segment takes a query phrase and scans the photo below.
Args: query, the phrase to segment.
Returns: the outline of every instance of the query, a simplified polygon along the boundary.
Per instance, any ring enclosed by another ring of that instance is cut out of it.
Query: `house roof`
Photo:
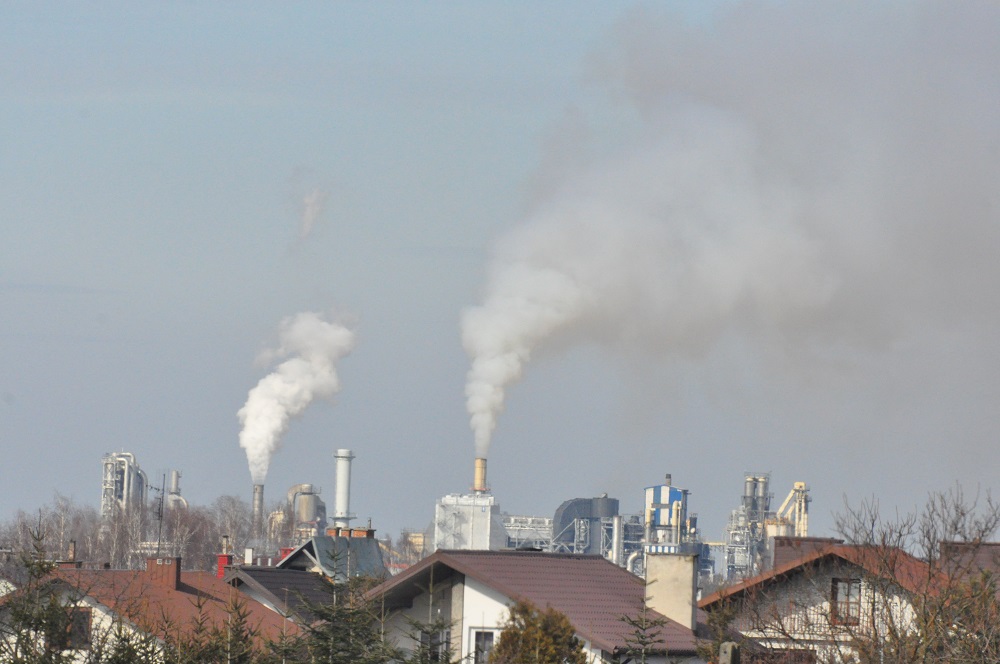
[[[927,563],[897,548],[888,548],[838,544],[817,549],[765,572],[715,592],[701,599],[698,606],[704,610],[724,599],[736,598],[754,590],[777,583],[826,561],[841,561],[862,569],[869,574],[894,581],[903,589],[912,592],[918,592],[932,588],[939,580]]]
[[[466,551],[441,550],[372,590],[368,596],[382,598],[388,609],[408,606],[414,597],[422,592],[431,578],[442,581],[457,573],[476,580],[512,600],[525,599],[541,608],[551,607],[565,614],[579,635],[596,647],[609,652],[626,645],[624,637],[633,630],[620,619],[625,615],[636,616],[645,602],[646,588],[642,579],[597,555],[558,554],[527,551]],[[650,610],[651,617],[667,620],[661,631],[661,639],[669,653],[690,654],[696,651],[695,635],[691,630]]]
[[[292,569],[282,569],[271,567],[249,566],[234,567],[227,573],[224,579],[226,583],[245,590],[251,590],[250,595],[256,598],[262,597],[270,604],[283,613],[294,615],[301,619],[310,617],[309,605],[317,605],[329,602],[331,583],[325,576],[316,573]]]
[[[940,543],[940,565],[946,573],[961,576],[975,575],[981,572],[995,573],[1000,572],[1000,542],[982,542],[978,541],[966,542],[946,541]]]
[[[309,571],[317,567],[327,576],[341,581],[348,576],[385,577],[387,573],[378,542],[375,538],[316,535],[286,555],[275,567],[285,569],[293,569]]]
[[[176,589],[155,579],[145,570],[104,570],[73,568],[61,568],[53,571],[52,576],[81,594],[107,607],[116,614],[150,634],[163,637],[168,624],[175,630],[193,626],[195,621],[203,616],[209,624],[222,625],[229,617],[228,607],[235,598],[243,601],[249,625],[258,632],[259,638],[275,640],[282,634],[295,634],[299,629],[292,623],[255,600],[240,597],[237,590],[210,572],[182,571]]]

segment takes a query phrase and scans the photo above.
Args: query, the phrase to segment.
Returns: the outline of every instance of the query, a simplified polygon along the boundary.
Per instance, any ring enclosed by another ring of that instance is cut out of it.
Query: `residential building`
[[[465,662],[486,662],[508,616],[508,607],[518,600],[526,600],[543,610],[549,606],[567,615],[591,662],[609,662],[626,647],[632,628],[623,621],[622,616],[637,616],[643,609],[648,589],[643,579],[597,555],[556,554],[531,551],[494,551],[440,550],[373,589],[369,596],[377,599],[387,612],[386,629],[388,637],[405,649],[414,650],[420,637],[427,644],[447,644],[454,656]],[[650,608],[648,617],[664,620],[656,653],[649,662],[698,661],[694,624],[696,608],[693,592],[696,575],[696,556],[680,560],[682,572],[671,575],[665,566],[661,588],[673,587],[681,589],[675,617]],[[450,628],[437,634],[414,634],[413,623],[446,623]]]
[[[711,614],[728,606],[736,609],[730,627],[767,649],[804,652],[821,661],[848,661],[857,654],[860,645],[878,635],[907,633],[914,625],[914,599],[936,584],[936,574],[926,563],[898,549],[892,549],[834,544],[809,550],[801,557],[784,562],[767,571],[706,596],[699,603],[700,608]]]
[[[244,596],[218,576],[207,572],[181,571],[181,558],[148,558],[145,570],[85,569],[80,562],[63,563],[40,582],[46,596],[58,598],[63,605],[69,607],[70,627],[64,641],[65,649],[75,651],[76,661],[85,661],[90,650],[110,647],[122,634],[151,636],[163,643],[198,630],[227,625],[237,605],[244,614],[247,625],[261,645],[267,640],[280,640],[283,635],[294,636],[299,630],[295,623],[252,598]],[[10,614],[5,610],[16,602],[18,590],[6,596],[0,611],[0,623],[9,624]]]
[[[342,582],[349,577],[364,576],[382,579],[389,575],[383,560],[381,548],[374,536],[374,529],[361,529],[330,529],[327,535],[318,535],[309,539],[284,556],[275,566],[280,569],[286,569],[320,573],[338,582]]]

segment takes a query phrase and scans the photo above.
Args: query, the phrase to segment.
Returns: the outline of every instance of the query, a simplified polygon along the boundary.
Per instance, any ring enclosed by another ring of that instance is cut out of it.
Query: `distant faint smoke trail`
[[[269,366],[280,360],[273,372],[263,378],[249,393],[246,403],[237,413],[242,426],[239,438],[241,447],[245,449],[254,484],[263,484],[272,456],[281,446],[282,437],[287,430],[291,418],[298,416],[317,398],[331,399],[341,388],[336,371],[336,363],[351,351],[355,342],[355,333],[338,323],[326,321],[318,313],[304,312],[282,320],[279,329],[279,342],[276,348],[265,351],[258,359]]]
[[[303,199],[300,226],[300,239],[304,239],[311,234],[324,209],[329,196],[329,192],[316,188],[307,194]]]

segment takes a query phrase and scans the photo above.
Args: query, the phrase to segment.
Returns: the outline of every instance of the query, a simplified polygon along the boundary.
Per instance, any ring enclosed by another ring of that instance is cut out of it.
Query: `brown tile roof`
[[[931,591],[940,580],[926,563],[899,549],[838,544],[820,548],[765,572],[715,592],[701,599],[698,607],[705,609],[724,599],[739,597],[746,593],[781,581],[823,561],[840,560],[856,566],[875,576],[895,581],[903,589],[912,592]]]
[[[599,556],[516,551],[439,551],[372,590],[371,596],[384,596],[388,608],[404,605],[418,593],[433,572],[435,579],[443,580],[452,570],[478,581],[512,599],[526,599],[541,608],[552,607],[566,615],[579,635],[598,648],[610,652],[625,645],[624,638],[632,629],[620,619],[625,615],[636,615],[644,603],[645,587],[643,580]],[[671,654],[690,654],[696,651],[695,635],[690,629],[668,619],[661,631],[661,638]],[[651,612],[651,616],[662,617],[657,612]]]
[[[282,633],[295,634],[299,630],[294,624],[257,602],[245,597],[214,574],[208,572],[182,571],[176,588],[155,577],[148,570],[106,570],[62,568],[52,571],[53,576],[82,594],[98,602],[147,633],[162,637],[166,635],[166,624],[172,625],[171,632],[189,629],[202,614],[209,624],[220,625],[227,621],[229,604],[236,599],[242,602],[248,614],[248,623],[258,634],[260,639],[277,640]]]

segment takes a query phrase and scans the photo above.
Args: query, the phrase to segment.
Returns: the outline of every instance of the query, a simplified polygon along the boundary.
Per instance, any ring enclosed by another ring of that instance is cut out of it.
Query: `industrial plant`
[[[103,518],[108,519],[118,510],[125,512],[145,508],[148,494],[148,478],[137,462],[134,454],[128,452],[106,453],[102,459],[102,483],[101,514]]]
[[[725,577],[730,580],[748,577],[769,567],[773,557],[773,541],[775,537],[808,537],[808,507],[811,499],[805,482],[795,482],[791,491],[776,511],[771,510],[770,474],[747,472],[745,476],[743,493],[739,507],[731,512],[726,529],[725,553],[726,557]]]
[[[675,485],[671,474],[664,474],[662,482],[642,488],[642,512],[621,512],[619,498],[603,495],[566,499],[549,515],[519,515],[504,513],[487,480],[487,459],[474,458],[471,485],[467,492],[446,494],[435,502],[432,520],[426,531],[415,530],[402,533],[394,546],[376,539],[373,527],[359,528],[350,525],[356,517],[350,506],[352,449],[337,449],[332,452],[335,486],[332,514],[321,497],[322,489],[314,483],[299,483],[288,488],[278,508],[266,512],[264,483],[251,484],[249,533],[243,558],[246,563],[278,565],[292,552],[297,552],[294,561],[283,563],[336,574],[324,557],[334,550],[364,563],[366,571],[376,567],[394,574],[437,550],[532,550],[566,554],[599,555],[636,574],[643,575],[648,554],[697,554],[699,579],[710,580],[718,576],[730,581],[756,574],[772,565],[774,538],[808,537],[809,490],[805,482],[796,482],[778,509],[774,509],[769,472],[746,472],[738,507],[731,512],[722,542],[705,539],[696,513],[690,510],[692,491]],[[150,491],[161,492],[160,519],[166,511],[188,508],[180,489],[181,471],[170,471],[168,488],[151,487],[133,453],[121,452],[103,456],[102,515],[105,519],[130,510],[144,513]],[[227,538],[224,553],[235,559],[231,550],[237,543]],[[160,541],[144,542],[143,549],[160,550]]]
[[[773,542],[776,537],[808,537],[809,490],[805,482],[798,481],[778,508],[771,509],[770,473],[746,472],[739,505],[730,516],[723,542],[705,540],[697,514],[689,511],[691,491],[674,485],[670,474],[666,474],[662,483],[645,487],[643,493],[643,512],[634,514],[621,513],[619,499],[603,495],[591,498],[573,498],[562,502],[551,517],[543,515],[515,515],[504,513],[486,484],[486,459],[476,459],[471,493],[445,495],[437,501],[432,526],[426,538],[432,546],[422,547],[424,556],[438,549],[489,550],[526,549],[563,553],[600,555],[637,574],[644,573],[646,555],[666,553],[697,554],[699,562],[699,576],[705,580],[720,575],[729,581],[750,576],[769,567],[773,560]]]

